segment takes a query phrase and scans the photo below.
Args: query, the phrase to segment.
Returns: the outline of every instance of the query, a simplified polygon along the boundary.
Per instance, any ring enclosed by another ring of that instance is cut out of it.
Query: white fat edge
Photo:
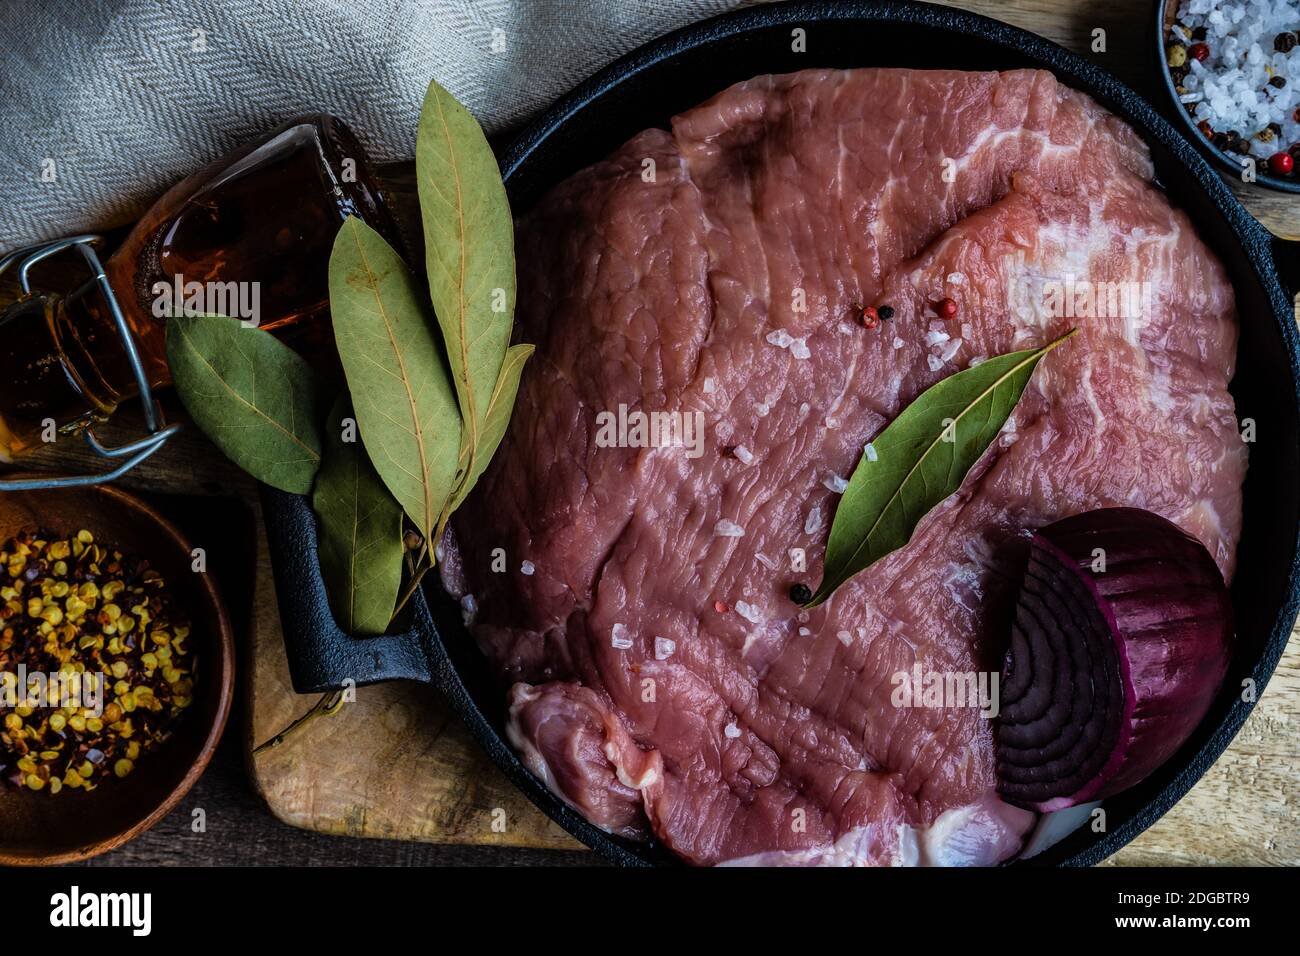
[[[998,849],[1004,837],[1018,847],[1038,816],[1034,813],[1014,807],[993,796],[974,803],[946,810],[929,827],[915,828],[901,824],[898,831],[900,856],[916,847],[915,861],[909,865],[928,866],[992,866],[1014,853],[1015,849],[999,854]],[[998,839],[989,839],[986,830],[997,830]]]
[[[631,789],[640,791],[657,783],[659,779],[659,771],[653,761],[647,760],[645,769],[640,777],[632,777],[627,771],[618,758],[618,750],[612,741],[607,740],[603,748],[605,756],[613,767],[620,783]]]
[[[1164,417],[1172,416],[1179,410],[1180,404],[1174,397],[1172,393],[1172,379],[1167,368],[1161,367],[1153,363],[1149,365],[1151,373],[1147,381],[1146,396],[1153,411]]]
[[[945,592],[953,602],[969,613],[974,613],[976,609],[966,602],[968,597],[976,597],[975,604],[979,604],[978,598],[981,592],[980,585],[983,571],[977,563],[949,562],[942,583]]]
[[[1041,815],[1037,824],[1019,855],[1020,859],[1028,859],[1041,853],[1053,846],[1090,821],[1093,810],[1102,805],[1100,801],[1096,801],[1071,807]]]
[[[1098,433],[1103,429],[1107,422],[1106,416],[1099,404],[1092,383],[1093,362],[1091,352],[1086,352],[1083,364],[1083,369],[1080,382],[1085,399],[1092,413],[1094,422],[1094,428]]]

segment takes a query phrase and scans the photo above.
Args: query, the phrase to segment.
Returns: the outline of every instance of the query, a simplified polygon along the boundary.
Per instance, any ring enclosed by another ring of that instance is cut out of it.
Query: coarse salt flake
[[[677,643],[673,640],[660,636],[656,636],[654,646],[654,655],[656,660],[667,660],[675,651]]]
[[[611,633],[611,644],[614,649],[625,650],[629,649],[633,646],[633,642],[625,624],[620,623],[616,623],[612,626]]]
[[[715,525],[715,533],[720,536],[727,537],[742,537],[745,533],[743,528],[734,522],[727,519],[721,519]]]
[[[739,460],[746,465],[751,464],[754,460],[753,454],[743,445],[737,445],[733,450],[733,455]]]
[[[839,475],[831,475],[823,480],[823,486],[833,493],[842,494],[848,486],[848,481]]]
[[[731,740],[741,736],[741,732],[735,722],[730,722],[724,728],[724,735]]]
[[[530,576],[534,574],[536,569],[534,564],[530,561],[526,560],[521,563],[520,570],[523,575]]]

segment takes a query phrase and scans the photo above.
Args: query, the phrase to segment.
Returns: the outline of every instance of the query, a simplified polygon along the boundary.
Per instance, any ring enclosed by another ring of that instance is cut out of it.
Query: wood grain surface
[[[233,720],[218,760],[188,800],[152,834],[101,862],[438,863],[573,864],[591,859],[576,843],[532,807],[485,759],[433,690],[418,685],[394,684],[365,688],[335,716],[319,718],[284,744],[254,757],[250,748],[274,735],[317,700],[293,694],[290,685],[264,538],[258,541],[251,614],[242,654],[244,721]],[[1160,822],[1107,862],[1111,864],[1300,865],[1300,641],[1293,636],[1288,652],[1241,734],[1205,778]],[[1148,4],[1134,0],[966,0],[952,4],[1024,27],[1081,52],[1150,96],[1155,76],[1149,45]],[[191,429],[123,483],[136,489],[234,495],[257,507],[253,485]],[[1246,206],[1278,235],[1300,235],[1300,200],[1235,183]],[[93,463],[78,444],[62,442],[25,463],[38,467],[81,471]],[[222,823],[212,833],[195,835],[187,827],[191,806],[201,806]],[[1093,55],[1087,47],[1098,27],[1107,32],[1107,52]],[[129,435],[134,419],[128,410],[113,429]],[[336,837],[296,832],[270,818],[286,824]]]

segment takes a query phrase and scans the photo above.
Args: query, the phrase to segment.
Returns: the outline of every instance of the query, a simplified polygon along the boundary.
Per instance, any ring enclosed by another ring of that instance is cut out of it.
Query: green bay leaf
[[[330,603],[338,625],[350,635],[375,635],[384,633],[392,616],[402,578],[404,556],[403,511],[374,469],[358,436],[353,433],[351,441],[344,440],[344,421],[353,415],[350,399],[345,392],[336,402],[327,423],[322,461],[313,492],[312,504],[319,521],[318,553]]]
[[[265,330],[245,326],[237,319],[214,315],[178,315],[167,320],[166,351],[177,392],[194,422],[232,461],[256,479],[283,491],[301,494],[309,492],[320,461],[320,408],[313,373],[305,360]]]
[[[355,217],[348,217],[336,237],[329,264],[330,303],[336,340],[365,449],[379,475],[420,532],[428,539],[455,487],[461,430],[460,413],[434,332],[425,297],[401,258],[378,233]]]
[[[490,462],[505,432],[511,416],[524,366],[536,347],[530,344],[521,344],[508,348],[497,382],[486,407],[483,429],[479,445],[481,453],[474,458],[474,469],[458,489],[447,510],[448,515],[464,500]]]
[[[906,545],[919,521],[938,504],[957,491],[968,472],[997,435],[1018,402],[1039,360],[1076,332],[1072,330],[1043,347],[1001,355],[942,379],[915,399],[871,443],[876,460],[863,455],[840,500],[831,526],[824,563],[823,580],[806,608],[818,606],[841,584],[884,556]]]
[[[492,402],[511,335],[516,293],[513,220],[497,162],[477,121],[450,93],[433,80],[428,88],[417,131],[416,170],[430,297],[445,340],[448,359],[464,426],[459,458],[461,484],[469,484],[483,469],[492,451],[485,448]]]

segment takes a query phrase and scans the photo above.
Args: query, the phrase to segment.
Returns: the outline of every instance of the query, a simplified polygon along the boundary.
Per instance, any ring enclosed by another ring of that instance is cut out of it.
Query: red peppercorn
[[[1208,45],[1202,42],[1198,42],[1191,45],[1188,49],[1188,54],[1193,58],[1199,61],[1203,61],[1210,55],[1210,51]]]
[[[1206,138],[1212,138],[1214,134],[1214,130],[1208,120],[1203,120],[1198,123],[1198,129]]]
[[[938,315],[945,319],[952,319],[957,315],[958,309],[957,304],[950,298],[944,298],[935,304],[935,310]]]
[[[880,317],[876,308],[871,306],[866,306],[861,311],[860,320],[863,326],[868,330],[875,329],[880,324]]]
[[[714,609],[719,613],[727,613],[729,609],[728,605],[720,601],[714,601]]]
[[[1295,167],[1294,158],[1287,152],[1278,151],[1271,156],[1268,161],[1270,173],[1279,176],[1287,176],[1291,175]]]

